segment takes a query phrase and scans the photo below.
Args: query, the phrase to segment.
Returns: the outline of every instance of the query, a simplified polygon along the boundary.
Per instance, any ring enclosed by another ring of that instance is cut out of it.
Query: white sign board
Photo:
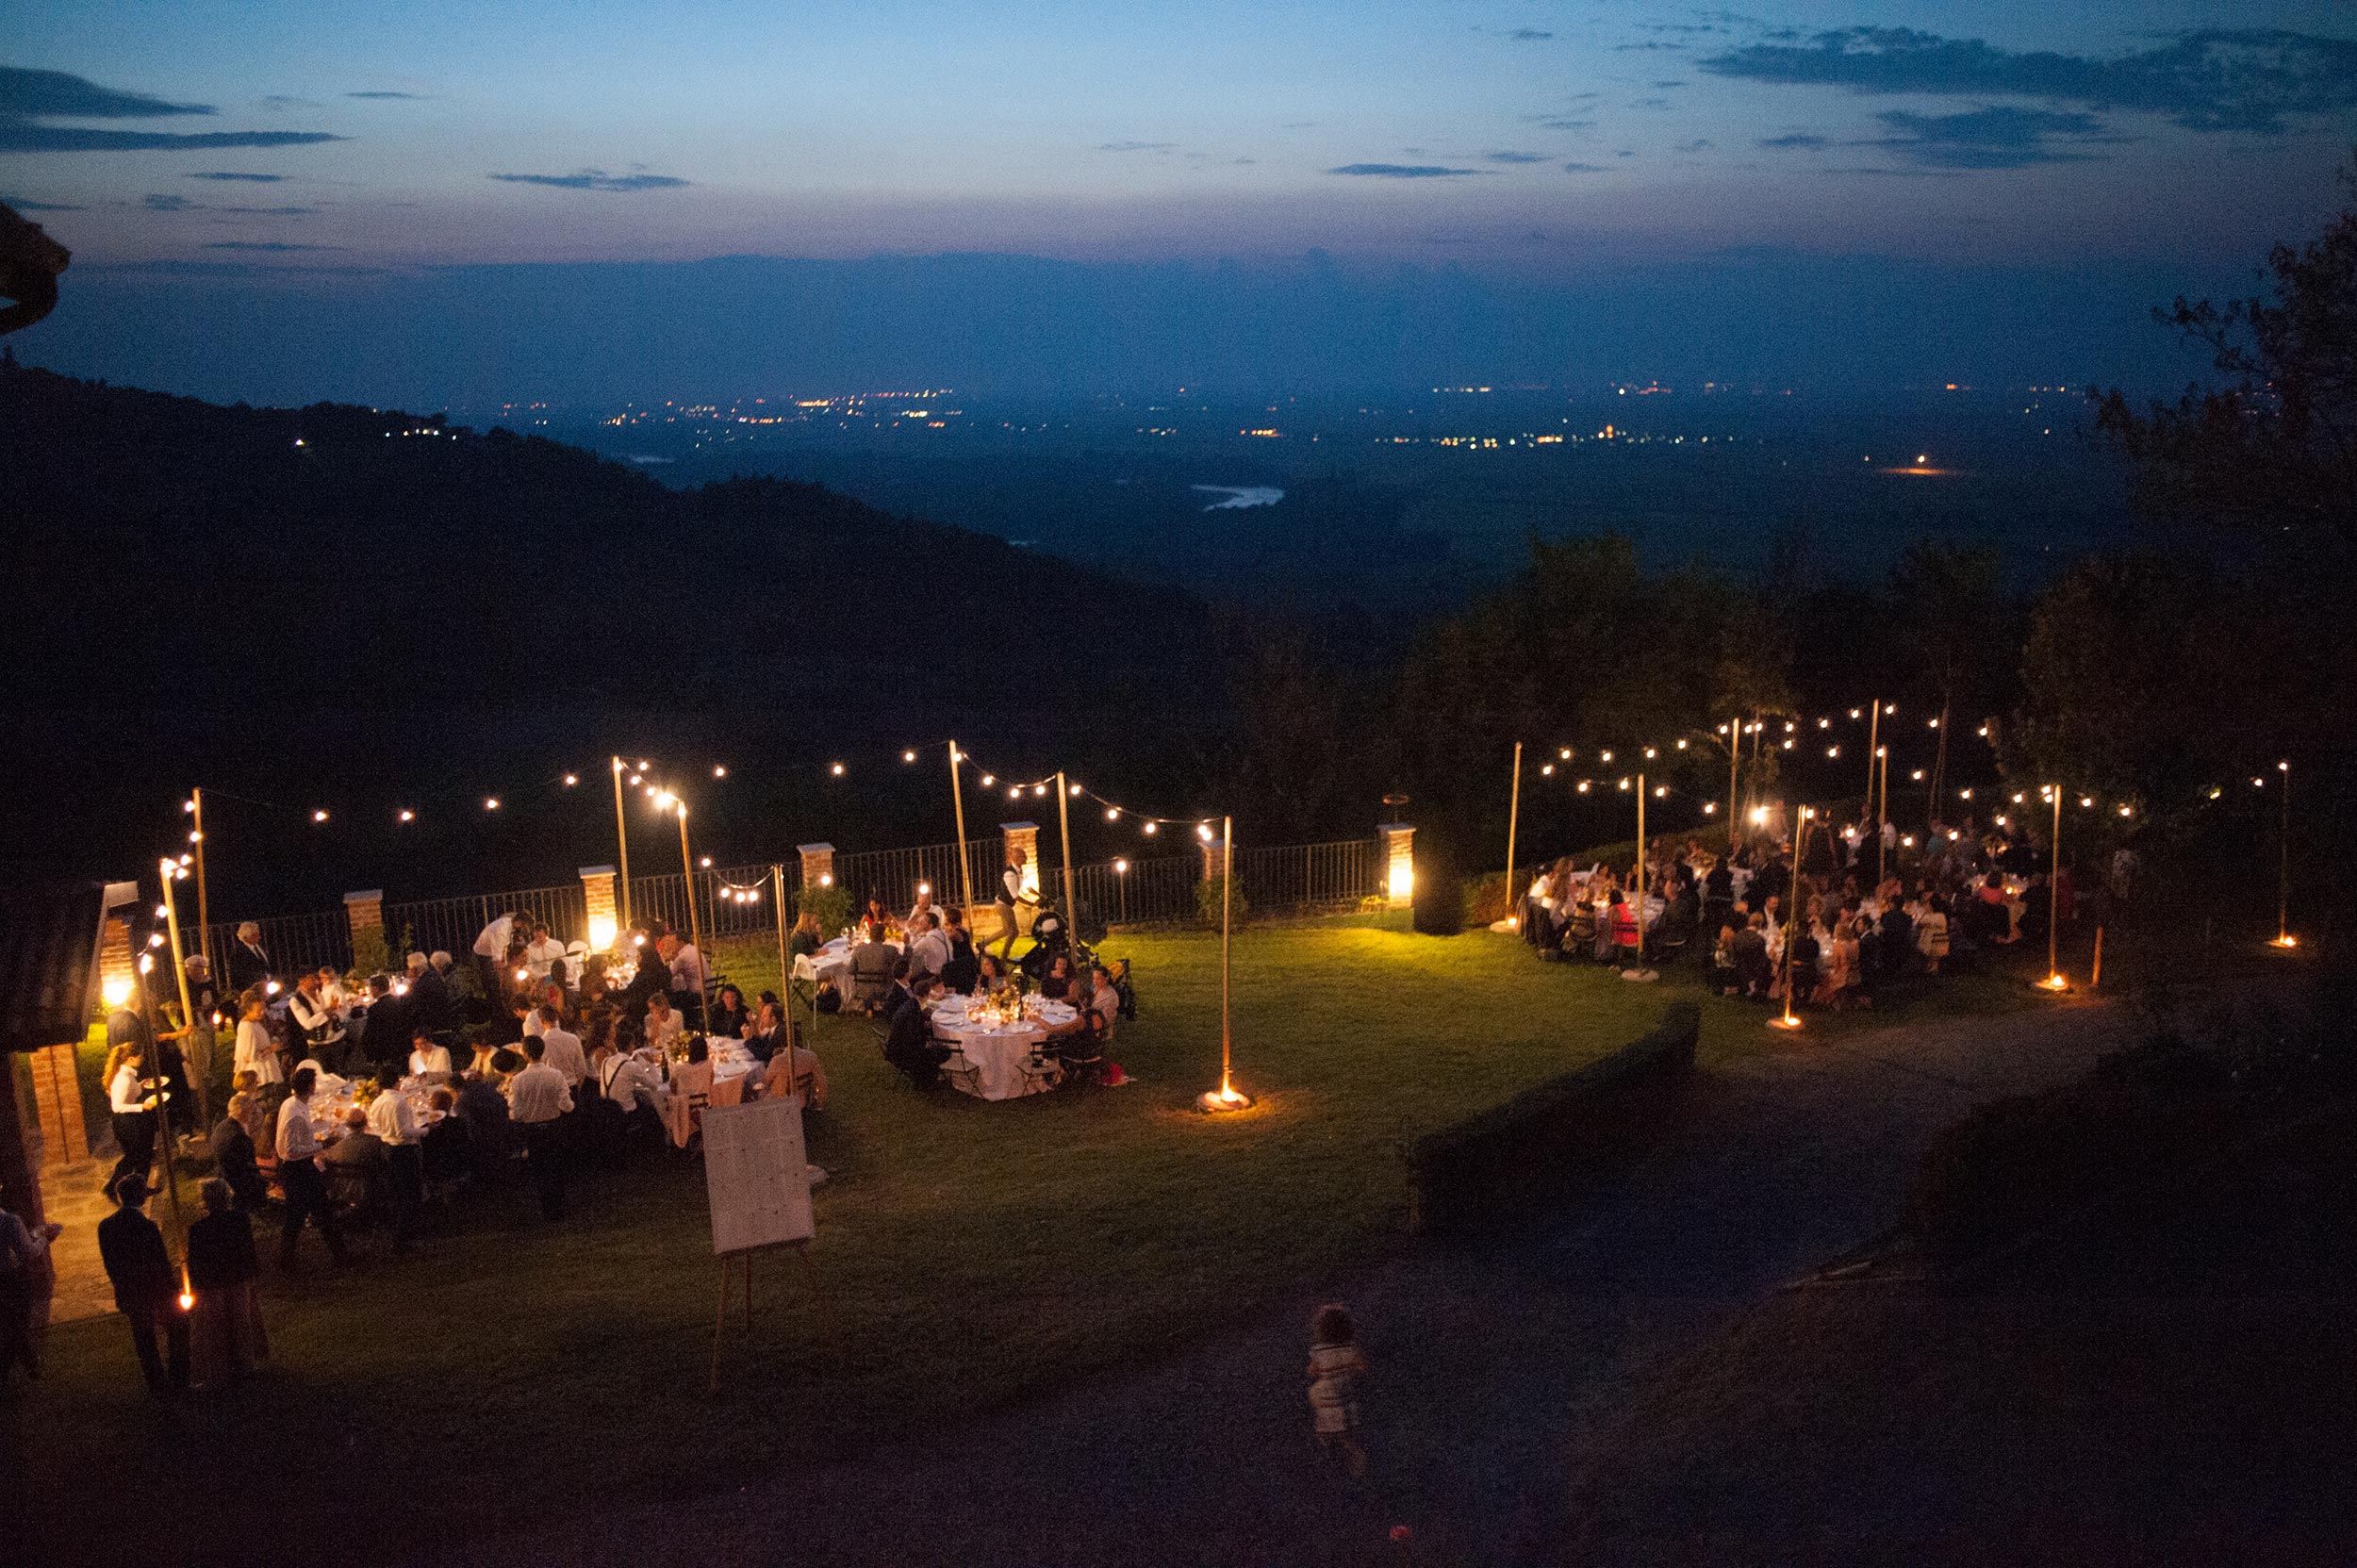
[[[702,1112],[701,1131],[715,1251],[723,1254],[776,1244],[810,1240],[815,1230],[799,1097],[784,1097],[731,1107],[709,1107]]]

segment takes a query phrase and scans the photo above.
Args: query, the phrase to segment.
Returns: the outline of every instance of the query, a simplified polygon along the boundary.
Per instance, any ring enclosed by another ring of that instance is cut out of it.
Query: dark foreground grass
[[[811,1156],[833,1176],[816,1196],[818,1236],[806,1269],[781,1254],[758,1263],[754,1332],[730,1331],[721,1396],[705,1397],[716,1286],[701,1164],[672,1158],[576,1184],[572,1218],[544,1228],[522,1190],[482,1195],[447,1234],[397,1260],[379,1255],[341,1273],[319,1275],[267,1286],[274,1367],[253,1385],[160,1411],[143,1397],[120,1320],[67,1325],[48,1334],[46,1380],[0,1407],[0,1426],[36,1531],[58,1527],[52,1561],[82,1560],[102,1516],[125,1555],[124,1531],[255,1549],[310,1511],[275,1506],[290,1485],[439,1490],[443,1527],[528,1524],[532,1508],[709,1488],[854,1453],[865,1443],[913,1430],[942,1431],[990,1408],[1180,1346],[1327,1274],[1380,1257],[1405,1213],[1406,1183],[1393,1147],[1633,1039],[1679,997],[1705,1002],[1704,1054],[1796,1047],[1760,1028],[1761,1009],[1702,996],[1689,977],[1640,986],[1588,966],[1542,966],[1508,936],[1421,939],[1389,918],[1249,928],[1234,944],[1237,1083],[1258,1098],[1250,1112],[1211,1119],[1190,1109],[1219,1068],[1217,937],[1189,933],[1115,936],[1105,950],[1133,958],[1144,1006],[1113,1048],[1134,1085],[992,1105],[900,1087],[863,1020],[827,1019],[818,1038],[834,1098],[809,1128]],[[1939,1010],[2013,1004],[2028,993],[1994,981],[1953,980],[1920,1005]],[[720,956],[749,992],[776,979],[758,942]],[[112,1476],[139,1476],[142,1507],[126,1510]],[[546,1487],[467,1482],[535,1475],[573,1477]]]

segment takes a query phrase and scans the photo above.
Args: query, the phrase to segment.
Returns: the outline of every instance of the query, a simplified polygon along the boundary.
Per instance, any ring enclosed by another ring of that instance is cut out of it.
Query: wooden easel
[[[727,1309],[731,1299],[733,1276],[741,1279],[741,1298],[744,1331],[750,1336],[752,1324],[752,1268],[755,1253],[781,1248],[793,1251],[800,1258],[808,1276],[814,1307],[823,1314],[824,1301],[810,1257],[808,1238],[719,1254],[717,1260],[719,1265],[713,1348],[707,1395],[717,1395],[719,1389],[719,1374]]]

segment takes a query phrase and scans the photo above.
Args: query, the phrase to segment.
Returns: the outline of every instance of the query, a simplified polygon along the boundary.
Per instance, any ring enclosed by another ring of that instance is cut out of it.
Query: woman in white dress
[[[259,1086],[284,1082],[285,1076],[279,1051],[266,1024],[263,999],[257,993],[249,995],[243,1003],[234,1047],[233,1073],[253,1072]]]

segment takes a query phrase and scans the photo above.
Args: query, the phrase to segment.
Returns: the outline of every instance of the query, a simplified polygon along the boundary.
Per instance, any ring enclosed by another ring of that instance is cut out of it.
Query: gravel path
[[[2116,1006],[2078,1006],[1875,1031],[1837,1042],[1778,1038],[1770,1051],[1698,1074],[1676,1117],[1629,1168],[1549,1235],[1505,1251],[1414,1246],[1390,1263],[1283,1304],[1254,1329],[943,1436],[673,1508],[584,1512],[573,1525],[510,1542],[475,1542],[453,1560],[676,1563],[1275,1565],[1555,1561],[1573,1444],[1599,1428],[1638,1370],[1686,1346],[1770,1289],[1890,1225],[1922,1144],[1978,1101],[2066,1081],[2085,1071],[2125,1021]],[[1311,1309],[1329,1297],[1352,1306],[1374,1373],[1365,1401],[1374,1467],[1354,1484],[1313,1445],[1300,1378]]]

